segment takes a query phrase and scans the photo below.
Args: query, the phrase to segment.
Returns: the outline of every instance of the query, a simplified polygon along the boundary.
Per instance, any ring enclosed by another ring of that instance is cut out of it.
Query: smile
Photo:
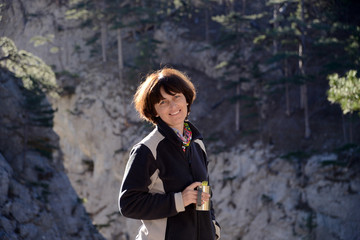
[[[168,115],[174,116],[172,115],[177,115],[181,110],[176,111],[178,112],[171,113]]]

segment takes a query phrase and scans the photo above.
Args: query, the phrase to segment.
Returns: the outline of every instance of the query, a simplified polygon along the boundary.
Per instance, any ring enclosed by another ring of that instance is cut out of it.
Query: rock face
[[[239,146],[231,151],[211,156],[212,161],[209,167],[211,171],[215,207],[218,219],[222,224],[223,239],[272,239],[277,240],[284,239],[358,239],[360,231],[359,211],[355,210],[360,200],[359,189],[360,178],[358,174],[359,164],[352,169],[344,167],[324,166],[325,162],[338,160],[338,156],[331,154],[316,155],[302,162],[291,162],[274,156],[269,149],[263,148],[259,143],[252,146]]]
[[[16,42],[18,47],[35,53],[49,64],[54,64],[58,68],[77,69],[78,77],[62,77],[58,79],[60,84],[73,90],[56,100],[52,100],[53,109],[57,109],[54,120],[54,129],[40,130],[48,133],[47,138],[58,144],[57,156],[50,160],[36,151],[25,151],[22,147],[26,132],[28,138],[40,136],[38,129],[13,128],[12,122],[18,122],[21,127],[26,120],[18,104],[22,95],[12,80],[1,80],[1,114],[0,199],[1,213],[0,224],[4,230],[0,235],[6,239],[37,239],[44,235],[50,239],[102,239],[89,223],[79,199],[83,202],[91,218],[105,238],[109,240],[134,239],[139,223],[121,216],[118,211],[117,200],[122,177],[130,148],[150,131],[151,127],[140,122],[131,105],[131,88],[118,83],[115,63],[104,64],[87,59],[86,48],[83,55],[71,57],[70,44],[85,46],[80,39],[87,33],[73,27],[59,33],[52,23],[65,24],[63,17],[64,9],[59,9],[54,5],[40,0],[35,4],[24,2],[20,9],[16,5],[21,1],[14,1],[12,13],[24,8],[30,13],[40,8],[53,12],[53,15],[43,15],[23,26],[20,18],[9,18],[4,31]],[[347,166],[339,165],[345,156],[331,153],[325,153],[302,158],[279,158],[270,147],[255,143],[235,146],[219,153],[211,151],[214,144],[208,144],[209,167],[215,211],[222,228],[222,239],[229,240],[239,239],[296,240],[300,239],[335,240],[358,240],[360,236],[360,180],[358,159]],[[211,60],[214,56],[225,60],[227,54],[212,49],[194,54],[199,43],[181,38],[182,29],[178,30],[165,23],[156,33],[156,38],[162,42],[159,53],[163,58],[163,62],[176,65],[181,63],[214,78],[220,73],[214,71],[215,63]],[[48,51],[36,49],[28,43],[35,33],[54,33],[58,34],[57,43],[62,49],[60,56],[50,55]],[[198,126],[202,126],[202,115],[209,115],[205,103],[199,98],[191,117]],[[63,159],[65,174],[60,166]],[[169,45],[173,51],[166,51]],[[68,176],[72,185],[67,180]]]
[[[121,181],[128,155],[128,151],[132,143],[140,140],[142,128],[138,123],[136,127],[134,121],[136,117],[133,111],[127,111],[125,119],[122,101],[118,96],[118,88],[111,71],[106,73],[101,71],[99,66],[89,71],[83,78],[87,80],[82,82],[77,86],[75,94],[53,101],[54,107],[58,109],[54,119],[55,123],[54,130],[60,135],[60,146],[63,151],[65,167],[75,189],[81,197],[86,199],[84,205],[101,232],[108,239],[125,239],[129,234],[126,225],[128,220],[120,216],[117,202]],[[126,105],[130,105],[130,99],[126,99]]]
[[[1,104],[0,115],[0,238],[5,240],[28,239],[104,239],[96,230],[85,210],[80,199],[72,187],[68,177],[65,173],[62,163],[61,151],[58,147],[58,137],[51,128],[42,124],[33,117],[42,117],[34,114],[35,105],[27,109],[27,103],[33,95],[22,87],[22,81],[1,68],[0,73],[0,100]],[[42,107],[51,109],[51,105],[44,98],[41,102]]]

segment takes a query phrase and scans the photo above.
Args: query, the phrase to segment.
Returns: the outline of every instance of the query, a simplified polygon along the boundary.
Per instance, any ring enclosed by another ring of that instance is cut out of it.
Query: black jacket
[[[215,239],[216,229],[219,235],[220,228],[216,225],[213,208],[211,211],[196,211],[194,203],[184,208],[181,192],[193,182],[208,180],[206,152],[202,141],[202,137],[197,129],[189,121],[189,125],[192,131],[192,139],[189,146],[184,153],[182,147],[182,143],[174,131],[167,124],[160,120],[155,129],[131,150],[130,157],[127,164],[119,196],[119,208],[121,213],[126,217],[137,219],[141,219],[143,224],[140,229],[137,239],[172,240],[211,240]]]

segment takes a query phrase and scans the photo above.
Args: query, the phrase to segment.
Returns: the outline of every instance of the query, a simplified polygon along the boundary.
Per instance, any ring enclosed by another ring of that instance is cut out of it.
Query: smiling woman
[[[167,94],[163,88],[161,87],[160,92],[163,98],[159,103],[155,104],[155,109],[157,113],[157,117],[160,117],[165,123],[171,127],[177,129],[182,135],[183,133],[184,121],[188,114],[187,109],[187,104],[185,96],[181,93],[173,93]]]
[[[161,100],[166,100],[163,93],[174,96],[177,93],[184,95],[187,104],[187,112],[189,113],[192,104],[196,97],[196,92],[194,87],[192,83],[188,77],[183,73],[175,69],[169,68],[165,68],[147,76],[146,80],[140,85],[134,97],[135,108],[139,113],[141,118],[151,122],[156,125],[159,119],[159,116],[156,111],[155,105],[160,103]]]
[[[207,166],[208,162],[206,153],[201,134],[194,125],[190,123],[187,119],[192,104],[196,96],[195,88],[188,77],[183,73],[173,68],[165,68],[149,75],[139,87],[134,97],[135,108],[139,112],[141,117],[155,125],[155,129],[131,150],[130,157],[127,164],[119,196],[119,209],[123,215],[130,218],[141,219],[143,224],[136,239],[166,239],[211,240],[220,238],[220,228],[216,221],[213,208],[208,211],[197,211],[195,207],[196,202],[203,204],[210,201],[210,194],[203,192],[199,192],[195,189],[202,185],[201,181],[209,181]]]

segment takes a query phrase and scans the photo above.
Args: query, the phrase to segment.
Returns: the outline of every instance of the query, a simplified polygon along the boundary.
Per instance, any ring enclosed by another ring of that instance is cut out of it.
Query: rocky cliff
[[[5,69],[0,69],[0,184],[0,239],[8,240],[27,239],[104,239],[92,224],[90,219],[80,199],[71,184],[63,166],[61,149],[59,149],[59,138],[48,124],[52,122],[52,107],[46,99],[24,88],[21,80],[15,77]],[[39,108],[47,112],[45,116],[39,114]]]
[[[359,212],[355,209],[359,201],[359,188],[360,179],[358,175],[359,166],[351,168],[335,166],[328,163],[335,163],[344,157],[333,154],[315,155],[303,160],[290,159],[286,160],[273,155],[271,150],[256,144],[252,146],[239,146],[229,151],[211,157],[212,163],[210,167],[214,188],[215,207],[218,211],[218,217],[223,226],[224,239],[318,239],[358,239],[360,235]]]
[[[60,98],[51,100],[52,108],[57,109],[54,119],[54,128],[49,130],[59,147],[58,153],[63,161],[65,173],[35,151],[26,155],[28,161],[5,153],[10,145],[2,138],[3,173],[2,192],[9,192],[0,201],[4,205],[1,225],[17,236],[21,233],[29,239],[37,239],[35,234],[47,233],[50,220],[35,221],[41,212],[61,222],[51,234],[58,234],[69,231],[70,236],[82,228],[86,237],[93,227],[87,225],[86,217],[82,223],[72,220],[72,214],[79,216],[84,213],[78,199],[83,203],[93,222],[106,239],[134,239],[139,223],[119,215],[117,205],[118,193],[130,147],[151,131],[151,126],[140,122],[131,104],[131,96],[138,80],[128,79],[129,84],[125,86],[117,80],[116,62],[101,63],[98,59],[89,58],[89,51],[82,40],[88,31],[78,29],[63,19],[65,8],[42,1],[32,4],[15,0],[4,16],[3,28],[5,35],[13,39],[19,47],[33,52],[58,69],[72,71],[76,70],[76,74],[58,74],[58,84],[66,90]],[[229,122],[219,120],[231,117],[230,103],[222,103],[222,92],[214,79],[221,74],[213,69],[218,62],[214,62],[215,56],[220,60],[226,58],[227,54],[211,48],[200,53],[196,50],[204,43],[182,38],[183,29],[179,29],[166,22],[155,33],[157,40],[162,41],[158,52],[162,63],[178,66],[192,77],[200,92],[190,117],[201,129],[207,138],[210,176],[214,192],[213,201],[217,218],[222,227],[222,239],[256,239],[292,240],[298,239],[357,240],[360,236],[360,212],[357,207],[360,199],[359,150],[354,148],[337,152],[327,151],[310,155],[300,153],[280,154],[269,145],[264,145],[258,142],[229,145],[226,138],[235,139],[239,137],[237,133],[215,136],[208,134],[211,128],[231,132],[227,126]],[[54,43],[62,50],[56,54],[50,54],[47,49],[34,47],[29,41],[33,36],[46,34],[55,34]],[[57,178],[66,179],[65,172],[78,196],[68,193],[67,198],[55,210],[44,208],[46,201],[63,199],[65,190],[72,192],[71,185],[55,184]],[[15,171],[22,173],[29,172],[30,182],[44,180],[46,184],[35,184],[27,195],[19,194],[27,185],[19,178],[12,181]],[[29,215],[16,220],[18,206],[35,206]],[[47,12],[25,22],[19,18],[24,13]],[[84,51],[81,55],[71,55],[71,45],[80,45]],[[125,42],[124,50],[130,53],[135,43]],[[221,111],[216,114],[212,110],[217,103],[221,103]],[[35,232],[31,232],[29,224],[39,226]],[[1,112],[12,108],[1,103]],[[36,200],[35,192],[45,199]],[[16,158],[21,164],[9,164]],[[15,92],[14,96],[20,97],[21,93]],[[120,91],[128,98],[120,97]],[[112,45],[108,51],[113,52]],[[15,143],[10,146],[20,145]]]

